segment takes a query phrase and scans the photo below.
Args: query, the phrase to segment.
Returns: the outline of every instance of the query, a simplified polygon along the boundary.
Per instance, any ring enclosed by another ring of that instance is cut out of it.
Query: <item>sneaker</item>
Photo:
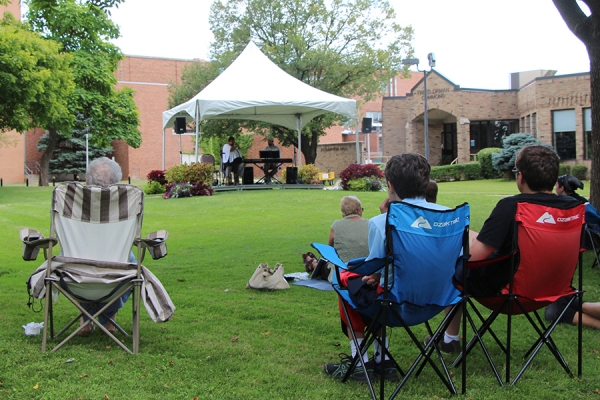
[[[388,381],[394,381],[394,382],[399,380],[399,376],[394,361],[390,360],[384,360],[383,363],[379,363],[375,365],[374,370],[375,375],[381,379]]]
[[[456,354],[461,352],[461,348],[460,343],[458,340],[454,340],[449,343],[444,342],[440,337],[439,343],[438,341],[437,345],[441,352],[442,352],[450,354]],[[430,341],[432,336],[428,335],[424,338],[424,344],[427,345]]]
[[[340,354],[341,362],[338,364],[326,364],[324,367],[325,374],[339,380],[343,379],[347,372],[352,362],[353,358],[345,354]],[[349,376],[349,379],[365,383],[367,382],[367,374],[371,381],[375,381],[375,376],[373,373],[372,363],[370,362],[365,363],[367,370],[366,375],[362,366],[359,362]]]

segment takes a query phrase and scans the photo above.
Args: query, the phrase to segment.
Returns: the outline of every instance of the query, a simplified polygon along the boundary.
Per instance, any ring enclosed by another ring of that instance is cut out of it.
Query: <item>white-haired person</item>
[[[118,163],[106,157],[101,157],[90,162],[86,176],[86,184],[89,186],[107,186],[118,183],[122,178],[122,170]],[[99,317],[99,321],[109,332],[114,333],[116,328],[110,319],[114,320],[118,311],[127,301],[131,294],[131,290],[123,295],[106,309],[103,315]],[[79,336],[88,336],[93,332],[94,328],[93,324],[89,324],[79,332]],[[132,263],[137,262],[133,253],[131,251],[128,262]],[[92,311],[89,303],[82,303],[83,307],[88,311]],[[83,317],[83,321],[87,321],[88,317]],[[100,307],[103,307],[105,303],[100,303]]]

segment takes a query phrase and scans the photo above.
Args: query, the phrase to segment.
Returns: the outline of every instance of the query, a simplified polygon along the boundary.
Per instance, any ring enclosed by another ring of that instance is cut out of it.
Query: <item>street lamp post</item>
[[[418,72],[424,72],[424,135],[425,157],[429,162],[429,143],[428,120],[428,105],[427,101],[428,96],[427,89],[427,78],[428,72],[431,72],[432,68],[435,67],[436,61],[434,53],[429,53],[427,57],[429,62],[430,70],[419,70],[418,66],[420,61],[418,58],[405,59],[401,61],[403,65],[416,65]]]
[[[87,175],[89,164],[89,155],[88,138],[92,135],[90,134],[89,133],[89,127],[86,131],[85,137],[86,141],[86,173]]]

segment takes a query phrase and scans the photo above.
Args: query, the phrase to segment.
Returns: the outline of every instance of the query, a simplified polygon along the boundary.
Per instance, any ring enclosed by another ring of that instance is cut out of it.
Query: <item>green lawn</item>
[[[302,271],[301,253],[309,250],[311,241],[326,242],[332,221],[340,218],[339,200],[349,192],[322,190],[286,190],[226,192],[204,197],[165,200],[158,196],[146,196],[144,235],[159,228],[169,230],[168,257],[155,261],[148,258],[145,263],[163,282],[177,308],[172,320],[163,324],[154,324],[146,314],[142,313],[140,354],[128,355],[97,331],[89,338],[76,338],[55,353],[40,353],[41,336],[26,337],[21,326],[31,322],[41,322],[44,314],[28,309],[25,281],[41,261],[22,262],[18,231],[24,227],[36,228],[49,235],[49,210],[52,187],[0,186],[0,221],[2,242],[0,274],[0,399],[222,399],[364,399],[368,393],[365,386],[354,382],[344,384],[332,380],[322,373],[323,364],[338,360],[338,354],[349,350],[347,338],[340,331],[336,294],[292,285],[290,291],[260,292],[245,289],[246,283],[259,263],[283,263],[286,272]],[[515,388],[499,389],[478,348],[468,359],[468,399],[507,397],[521,399],[597,397],[600,392],[598,379],[600,332],[584,329],[584,374],[582,380],[569,378],[547,349],[543,349]],[[439,203],[449,206],[470,202],[472,214],[472,229],[478,230],[499,198],[516,193],[515,182],[495,181],[440,183]],[[410,380],[400,394],[401,398],[448,398],[449,393],[429,368],[419,378]],[[558,326],[555,337],[569,365],[575,367],[576,327]],[[403,365],[408,365],[414,356],[406,335],[397,328],[391,336],[391,351]],[[599,299],[600,268],[590,269],[592,254],[585,254],[584,277],[588,302]],[[363,201],[366,218],[375,216],[385,193],[353,193]],[[518,318],[514,348],[526,350],[531,333]],[[76,314],[62,298],[55,308],[61,322]],[[127,330],[132,325],[127,320],[130,309],[126,306],[119,314],[118,320]],[[459,384],[461,370],[451,371]],[[426,331],[417,327],[418,334],[424,336]],[[493,348],[493,356],[501,355]]]

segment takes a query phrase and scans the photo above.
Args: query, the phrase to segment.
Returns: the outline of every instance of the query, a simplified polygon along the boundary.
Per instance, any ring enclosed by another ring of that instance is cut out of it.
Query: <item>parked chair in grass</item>
[[[582,289],[582,243],[585,207],[581,204],[572,208],[560,209],[531,203],[519,202],[516,207],[513,242],[513,252],[500,259],[469,262],[467,268],[478,268],[498,262],[510,261],[511,280],[497,296],[469,299],[466,318],[475,333],[463,352],[454,363],[455,367],[461,363],[466,355],[479,343],[488,362],[499,384],[504,385],[499,373],[498,360],[494,361],[492,353],[483,339],[485,333],[492,337],[504,354],[505,382],[513,386],[520,378],[544,345],[548,348],[565,371],[571,376],[571,371],[551,335],[563,314],[572,302],[579,298],[579,316],[577,346],[578,365],[577,374],[581,377],[582,315],[581,305]],[[516,333],[512,328],[513,317],[523,315],[529,322],[533,330],[534,341],[527,351],[523,352],[525,361],[518,373],[514,374],[512,368],[512,354],[514,350],[514,336],[518,335],[521,339],[531,336],[532,331],[520,330]],[[539,310],[561,298],[568,295],[572,296],[553,322],[547,326],[538,313]],[[506,340],[502,342],[491,327],[502,324],[496,320],[501,313],[506,315]],[[474,304],[474,300],[491,311],[490,316],[484,317]],[[577,265],[579,265],[579,274],[576,290],[571,284]],[[469,292],[468,284],[464,280],[461,285]]]
[[[162,284],[142,263],[147,249],[154,260],[166,256],[166,231],[153,232],[145,239],[141,238],[144,203],[144,194],[142,190],[132,185],[84,186],[76,181],[57,185],[53,192],[51,210],[50,238],[31,241],[31,230],[25,230],[22,234],[25,248],[24,259],[35,260],[35,248],[44,248],[48,259],[33,273],[28,282],[33,297],[44,300],[44,326],[41,351],[46,351],[47,340],[60,336],[83,317],[88,319],[52,349],[57,350],[89,324],[97,327],[128,353],[139,352],[140,310],[142,299],[148,313],[154,321],[165,321],[170,318],[175,308]],[[106,317],[105,311],[124,294],[132,290],[132,342],[129,348],[115,334],[129,335],[110,318],[111,323],[117,328],[114,335],[98,321],[100,316]],[[59,292],[77,308],[77,314],[55,335],[56,317],[53,306],[53,299]],[[132,246],[137,246],[136,262],[131,262]],[[60,244],[60,254],[56,255],[56,243]]]
[[[363,356],[372,343],[378,341],[402,378],[389,398],[394,398],[413,373],[419,374],[424,365],[430,365],[450,392],[456,394],[456,388],[436,343],[440,339],[452,318],[463,304],[460,293],[451,282],[457,263],[466,260],[461,254],[468,254],[469,207],[466,203],[453,209],[445,210],[434,210],[403,202],[391,202],[386,220],[386,234],[387,256],[381,259],[356,259],[344,264],[332,247],[316,243],[312,244],[320,253],[322,257],[336,266],[336,275],[333,285],[335,290],[342,299],[343,310],[350,325],[348,329],[356,331],[348,315],[348,306],[357,311],[369,322],[361,345],[354,339],[356,348],[360,349],[347,370],[344,382],[359,365],[364,371],[374,370],[366,375],[366,379],[372,398],[385,398],[385,372],[382,367],[368,368]],[[363,277],[381,271],[383,281],[381,293],[370,303],[361,306],[356,296],[346,287],[340,284],[340,270],[346,270]],[[398,361],[384,348],[390,327],[402,327],[413,342],[416,359]],[[414,327],[423,324],[433,339],[425,346],[413,331]],[[430,327],[430,320],[444,311],[447,306],[452,308],[435,330]],[[372,377],[380,380],[378,396],[375,392]],[[407,371],[402,370],[409,366]]]

